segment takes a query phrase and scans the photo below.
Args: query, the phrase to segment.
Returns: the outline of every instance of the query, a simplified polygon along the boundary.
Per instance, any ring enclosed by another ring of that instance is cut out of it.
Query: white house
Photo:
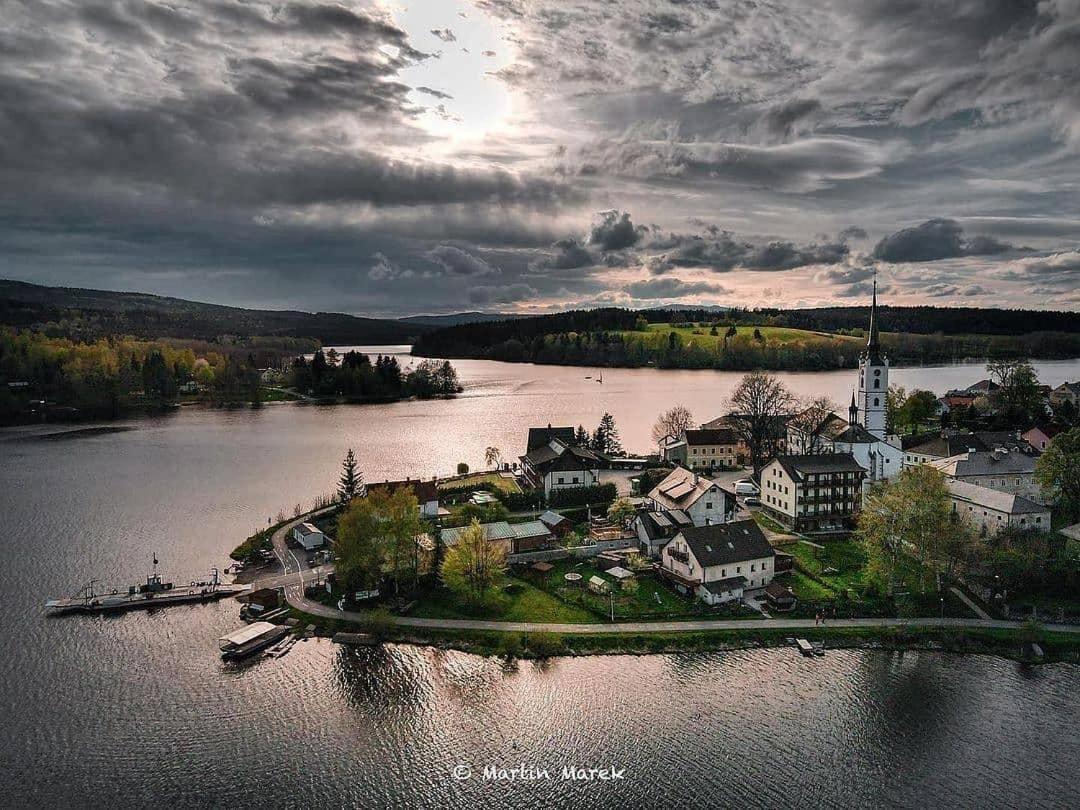
[[[729,502],[727,496],[718,483],[682,467],[678,467],[647,494],[652,504],[652,511],[669,511],[678,510],[689,516],[695,527],[725,522],[734,508],[734,504]]]
[[[948,480],[946,484],[954,513],[970,521],[984,533],[992,535],[1005,528],[1033,529],[1048,532],[1051,528],[1051,509],[1022,496],[999,491],[957,480]]]
[[[325,534],[312,523],[305,522],[297,525],[293,528],[292,533],[293,539],[306,550],[310,551],[324,546],[327,542],[327,538]]]
[[[573,428],[552,428],[549,424],[548,428],[531,428],[528,437],[527,452],[520,459],[524,476],[532,486],[543,489],[546,497],[557,490],[596,486],[600,483],[600,470],[606,466],[606,461],[591,450],[573,443]]]
[[[866,472],[869,480],[885,480],[899,474],[903,467],[904,452],[894,438],[879,438],[859,422],[859,411],[854,392],[849,409],[849,419],[845,420],[833,412],[816,407],[809,408],[789,420],[787,428],[787,453],[795,455],[850,453]]]
[[[692,593],[711,605],[742,599],[747,592],[761,590],[771,583],[775,572],[775,552],[754,520],[743,520],[729,523],[681,529],[662,551],[660,572],[682,593]]]

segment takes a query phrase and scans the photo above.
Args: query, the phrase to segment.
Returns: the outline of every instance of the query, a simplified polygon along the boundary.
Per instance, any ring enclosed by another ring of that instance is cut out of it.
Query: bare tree
[[[770,457],[776,454],[784,435],[784,422],[796,407],[796,398],[779,379],[765,372],[754,372],[744,376],[732,394],[730,401],[731,411],[730,424],[749,449],[755,477]]]
[[[500,464],[501,456],[500,450],[496,447],[492,446],[488,446],[485,450],[485,460],[486,464],[495,468],[497,470]]]
[[[694,424],[693,416],[689,409],[680,404],[674,406],[659,416],[652,429],[652,437],[657,446],[665,438],[669,436],[678,438],[684,430],[691,429]]]
[[[823,431],[830,416],[837,412],[837,407],[834,401],[827,396],[821,395],[802,401],[801,409],[792,416],[788,424],[801,434],[801,441],[798,447],[789,448],[790,452],[797,452],[807,454],[820,454],[824,452],[825,446],[825,439]]]

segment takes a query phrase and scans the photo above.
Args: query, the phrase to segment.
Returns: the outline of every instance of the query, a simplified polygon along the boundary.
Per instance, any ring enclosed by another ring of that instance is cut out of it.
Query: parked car
[[[758,486],[751,479],[742,479],[735,482],[735,491],[737,495],[757,495],[760,491]]]
[[[760,506],[761,502],[759,498],[755,497],[747,497],[744,502],[747,507],[753,507]]]

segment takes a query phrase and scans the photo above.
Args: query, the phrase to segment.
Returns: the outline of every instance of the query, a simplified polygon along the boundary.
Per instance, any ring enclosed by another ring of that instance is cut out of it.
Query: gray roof
[[[575,428],[571,427],[553,427],[549,425],[546,427],[530,428],[528,432],[527,443],[527,452],[535,449],[549,443],[551,439],[558,439],[568,444],[574,443]]]
[[[944,458],[963,453],[970,449],[984,451],[989,449],[985,443],[977,436],[971,433],[945,436],[937,436],[905,449],[909,452],[921,455]]]
[[[541,514],[539,520],[548,526],[553,527],[569,520],[569,519],[562,515],[551,510],[548,510]]]
[[[740,441],[736,432],[731,427],[718,427],[715,428],[689,429],[685,431],[685,438],[688,445],[735,445]]]
[[[957,480],[947,480],[946,485],[951,495],[959,500],[1008,514],[1021,514],[1044,513],[1049,512],[1048,508],[1022,496],[995,490],[985,487]]]
[[[308,522],[305,522],[296,527],[302,535],[307,535],[316,533],[320,533],[320,530],[314,525]]]
[[[543,522],[539,520],[534,520],[521,523],[509,525],[514,539],[521,539],[542,536],[547,536],[551,534],[549,527]]]
[[[964,453],[931,462],[929,466],[933,466],[947,475],[954,477],[1028,474],[1034,471],[1035,461],[1033,457],[1020,452],[999,453],[991,451],[983,451],[972,453]]]
[[[866,472],[864,468],[857,462],[851,453],[830,453],[828,454],[780,455],[775,459],[794,480],[802,480],[804,475],[844,472]]]
[[[505,521],[481,524],[485,540],[511,540],[516,536],[510,524]],[[468,526],[444,528],[441,534],[442,542],[449,547],[458,541]]]
[[[733,522],[699,527],[689,527],[682,529],[677,537],[681,536],[693,553],[699,564],[704,567],[732,564],[746,560],[774,556],[774,550],[765,537],[755,520],[742,520]]]

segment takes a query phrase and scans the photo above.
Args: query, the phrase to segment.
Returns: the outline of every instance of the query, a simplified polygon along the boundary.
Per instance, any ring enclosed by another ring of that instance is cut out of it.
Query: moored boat
[[[264,621],[250,624],[218,639],[223,659],[233,660],[247,657],[279,641],[289,633],[289,628]]]

